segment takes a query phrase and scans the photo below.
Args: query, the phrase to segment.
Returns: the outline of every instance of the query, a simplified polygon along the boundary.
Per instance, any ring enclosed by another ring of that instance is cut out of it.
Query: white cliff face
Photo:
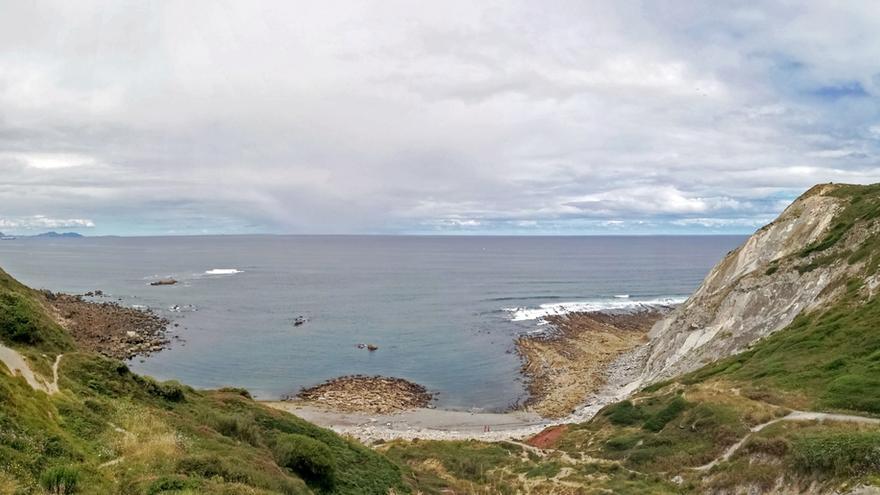
[[[825,291],[846,269],[834,264],[801,273],[792,266],[783,262],[775,269],[780,260],[801,251],[807,246],[823,238],[831,226],[843,200],[823,194],[835,186],[827,185],[815,188],[790,205],[775,221],[759,230],[746,241],[744,245],[728,254],[709,274],[696,292],[675,311],[655,325],[650,332],[649,352],[639,384],[644,385],[694,370],[712,361],[743,351],[756,341],[786,326],[800,313],[834,297],[835,291]]]

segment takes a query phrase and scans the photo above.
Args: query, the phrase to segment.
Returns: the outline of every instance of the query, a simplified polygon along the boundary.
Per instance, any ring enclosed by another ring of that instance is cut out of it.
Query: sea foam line
[[[242,271],[233,268],[229,269],[225,268],[215,268],[210,270],[205,271],[205,275],[228,275],[242,273]]]
[[[634,300],[618,298],[614,299],[601,299],[586,301],[578,301],[543,304],[536,308],[502,308],[511,314],[511,321],[525,321],[542,319],[548,316],[561,315],[576,312],[621,311],[631,311],[659,306],[670,306],[683,303],[687,297],[666,297],[646,300]]]

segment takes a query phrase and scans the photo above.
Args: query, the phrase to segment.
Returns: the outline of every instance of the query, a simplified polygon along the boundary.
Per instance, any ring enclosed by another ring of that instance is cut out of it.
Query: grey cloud
[[[600,232],[613,229],[748,231],[812,183],[828,181],[877,182],[880,117],[874,61],[880,59],[880,20],[872,2],[848,2],[834,9],[820,2],[764,2],[749,7],[703,2],[531,2],[424,4],[338,1],[315,4],[268,3],[0,2],[0,218],[68,218],[93,220],[96,233],[305,232]],[[822,95],[821,88],[844,87],[855,81],[867,96]]]

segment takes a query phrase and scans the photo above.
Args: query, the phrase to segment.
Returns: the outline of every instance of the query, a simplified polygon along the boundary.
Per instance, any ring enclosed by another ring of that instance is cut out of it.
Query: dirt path
[[[787,415],[756,426],[752,427],[747,435],[731,446],[719,457],[707,464],[692,469],[699,471],[709,470],[720,462],[726,461],[754,434],[773,424],[783,421],[831,421],[850,422],[864,424],[871,424],[880,425],[880,419],[860,416],[828,413],[800,411],[793,411]]]
[[[63,354],[57,356],[53,365],[53,382],[46,382],[43,378],[36,375],[27,362],[25,357],[13,349],[1,344],[0,345],[0,359],[13,376],[21,375],[34,390],[40,390],[50,395],[58,392],[58,370]]]

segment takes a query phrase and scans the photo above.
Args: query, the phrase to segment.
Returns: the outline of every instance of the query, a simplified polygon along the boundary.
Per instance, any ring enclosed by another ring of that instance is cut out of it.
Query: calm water
[[[184,341],[155,356],[129,363],[136,371],[164,379],[177,379],[197,387],[242,386],[261,398],[273,398],[339,375],[358,373],[404,377],[440,392],[440,407],[502,409],[522,396],[524,386],[518,377],[519,359],[513,351],[514,336],[537,328],[536,316],[570,302],[590,303],[588,307],[687,296],[725,253],[744,241],[742,236],[684,237],[447,237],[235,236],[213,237],[26,239],[0,242],[0,266],[30,286],[74,293],[103,289],[126,305],[147,305],[181,325],[174,330]],[[148,282],[167,275],[182,281],[178,286],[151,287]],[[218,275],[205,274],[212,269],[237,269],[241,273]],[[374,343],[381,348],[373,353],[355,347],[359,343]],[[294,327],[293,321],[300,314],[310,319],[306,324]]]

